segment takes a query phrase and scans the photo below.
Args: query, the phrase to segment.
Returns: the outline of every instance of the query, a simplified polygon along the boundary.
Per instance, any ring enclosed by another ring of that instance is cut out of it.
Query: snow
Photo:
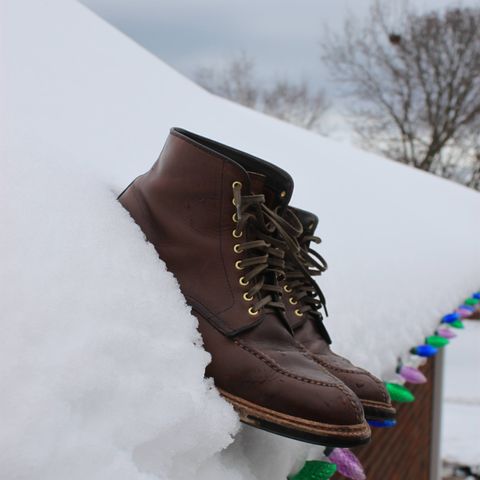
[[[285,478],[308,458],[319,458],[321,449],[239,426],[236,415],[202,376],[208,358],[175,281],[131,219],[115,200],[117,193],[155,161],[171,125],[184,127],[263,157],[288,170],[297,182],[293,204],[319,213],[323,252],[332,267],[321,283],[327,295],[331,316],[327,323],[337,351],[385,378],[391,377],[398,357],[432,331],[439,318],[480,285],[479,221],[480,195],[464,188],[280,122],[206,93],[76,2],[68,0],[1,0],[1,80],[3,136],[1,146],[0,308],[3,328],[0,338],[0,372],[2,429],[0,465],[1,477],[32,480],[81,479],[259,479]]]
[[[480,374],[478,368],[480,361],[480,354],[478,347],[480,340],[480,321],[465,321],[466,330],[460,332],[458,338],[454,339],[446,350],[442,437],[443,458],[449,462],[472,466],[480,466],[480,443],[477,438],[480,431]]]

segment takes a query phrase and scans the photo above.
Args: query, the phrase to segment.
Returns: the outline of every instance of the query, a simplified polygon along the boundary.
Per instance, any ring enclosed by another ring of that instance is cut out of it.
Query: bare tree
[[[335,79],[345,86],[346,93],[353,99],[351,109],[356,130],[365,145],[393,159],[458,181],[478,189],[479,151],[478,147],[480,120],[480,8],[456,8],[419,14],[407,6],[400,15],[392,16],[386,3],[375,2],[372,6],[368,20],[362,25],[350,19],[345,25],[343,33],[339,35],[328,35],[322,45],[323,58],[328,64]]]
[[[329,107],[329,102],[324,91],[320,89],[313,94],[305,82],[294,84],[284,80],[278,80],[270,89],[263,91],[263,109],[265,113],[310,130],[320,130],[323,116]]]
[[[260,95],[259,89],[255,82],[254,71],[255,66],[253,60],[243,53],[226,64],[223,68],[217,69],[210,67],[200,67],[197,71],[194,76],[197,83],[213,93],[251,108],[255,108],[258,103]]]
[[[305,82],[295,83],[285,80],[277,80],[271,85],[262,85],[256,75],[254,62],[247,55],[243,54],[234,58],[221,69],[206,67],[199,68],[194,76],[199,84],[211,92],[246,106],[310,130],[321,130],[323,117],[330,105],[324,91],[320,89],[313,91]]]

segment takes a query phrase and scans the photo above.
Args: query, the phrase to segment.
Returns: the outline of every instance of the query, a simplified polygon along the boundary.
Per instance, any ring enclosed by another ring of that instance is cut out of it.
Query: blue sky
[[[320,62],[319,43],[326,26],[334,30],[340,28],[347,16],[352,13],[361,20],[368,12],[370,0],[298,0],[294,1],[274,0],[229,0],[181,0],[175,1],[145,0],[81,0],[84,4],[181,72],[190,76],[198,67],[219,65],[243,51],[255,60],[258,75],[265,81],[278,77],[300,80],[304,79],[311,83],[328,85],[328,74]],[[412,3],[419,9],[443,8],[448,5],[458,5],[459,1],[445,0],[416,0]],[[480,0],[463,0],[461,5],[478,4]],[[388,0],[396,8],[405,2],[397,0]]]

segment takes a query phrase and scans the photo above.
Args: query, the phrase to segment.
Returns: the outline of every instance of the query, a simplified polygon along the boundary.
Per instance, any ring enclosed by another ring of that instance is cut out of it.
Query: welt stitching
[[[362,424],[358,425],[352,425],[341,427],[343,426],[334,426],[326,424],[322,424],[322,430],[337,433],[341,433],[345,436],[352,437],[356,437],[362,434],[365,430],[366,426]],[[302,425],[313,425],[318,422],[301,419],[303,420]],[[230,398],[226,392],[220,392],[224,397],[228,399]]]

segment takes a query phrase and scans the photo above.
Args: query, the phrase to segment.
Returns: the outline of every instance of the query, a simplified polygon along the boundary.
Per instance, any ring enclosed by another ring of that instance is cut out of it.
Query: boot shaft
[[[265,161],[213,141],[179,129],[172,129],[159,158],[147,173],[137,178],[119,198],[165,262],[168,269],[174,273],[189,304],[225,335],[235,335],[264,321],[265,312],[252,312],[252,302],[246,293],[252,285],[246,284],[244,272],[237,267],[248,257],[248,252],[240,252],[239,243],[248,240],[236,231],[237,211],[233,196],[233,185],[241,185],[241,194],[263,193],[267,188],[270,202],[281,208],[287,204],[293,190],[293,181],[287,173]]]
[[[318,274],[327,269],[327,263],[319,254],[309,249],[312,241],[319,243],[320,238],[313,236],[318,225],[318,217],[310,212],[289,206],[287,211],[298,220],[302,228],[302,232],[297,239],[303,254],[294,259],[292,255],[287,255],[285,260],[286,278],[282,285],[286,294],[284,301],[288,323],[294,332],[299,332],[302,328],[311,336],[314,331],[319,333],[325,346],[331,343],[330,337],[323,323],[322,307],[326,310],[323,294],[310,273]],[[304,264],[305,272],[301,272],[298,263]],[[313,334],[313,337],[318,337],[318,335]]]

